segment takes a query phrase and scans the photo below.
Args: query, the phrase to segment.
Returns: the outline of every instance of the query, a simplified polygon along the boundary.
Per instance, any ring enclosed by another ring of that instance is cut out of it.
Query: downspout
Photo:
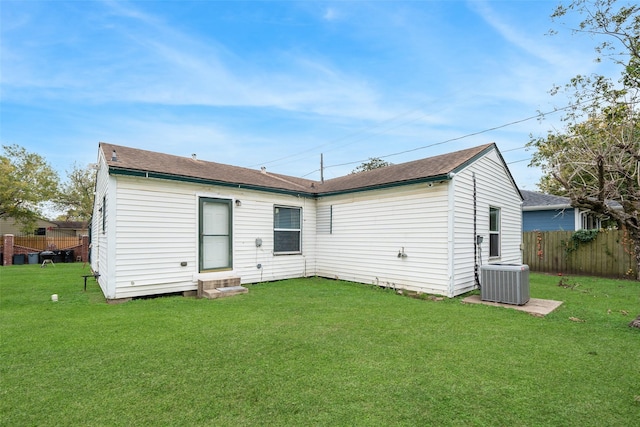
[[[477,220],[477,196],[476,177],[475,172],[472,173],[473,189],[473,232],[474,262],[474,278],[476,286],[480,288],[480,284],[478,270],[478,247]]]
[[[455,199],[454,178],[455,174],[451,173],[449,176],[450,179],[448,185],[448,210],[449,214],[448,223],[448,251],[449,257],[448,261],[449,265],[448,268],[449,272],[448,295],[450,298],[454,296],[455,280],[455,240],[454,242],[455,235],[454,231],[455,227]]]

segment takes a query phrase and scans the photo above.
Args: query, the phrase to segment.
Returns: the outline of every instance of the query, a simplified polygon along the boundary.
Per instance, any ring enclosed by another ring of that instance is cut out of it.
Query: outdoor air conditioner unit
[[[520,264],[489,264],[480,267],[481,277],[481,300],[518,305],[525,305],[529,300],[529,269],[528,265]]]

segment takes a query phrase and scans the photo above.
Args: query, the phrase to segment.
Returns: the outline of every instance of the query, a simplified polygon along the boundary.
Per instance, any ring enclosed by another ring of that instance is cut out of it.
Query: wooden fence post
[[[82,235],[81,238],[81,258],[82,262],[88,262],[89,260],[89,236],[87,235]]]

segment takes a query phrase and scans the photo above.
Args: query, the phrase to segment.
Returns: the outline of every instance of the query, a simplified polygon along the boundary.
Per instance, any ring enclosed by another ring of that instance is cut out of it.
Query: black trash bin
[[[65,250],[64,253],[64,261],[65,263],[69,263],[74,262],[74,250]]]
[[[56,263],[63,263],[64,261],[64,252],[60,250],[55,250],[54,253],[53,262]]]
[[[25,255],[23,254],[14,254],[13,257],[13,265],[24,265],[25,263]]]

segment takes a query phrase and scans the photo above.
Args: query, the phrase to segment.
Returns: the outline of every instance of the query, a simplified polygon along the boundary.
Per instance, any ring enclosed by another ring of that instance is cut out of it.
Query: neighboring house
[[[28,232],[23,231],[23,226],[19,224],[12,218],[0,218],[0,235],[11,234],[17,235],[30,234],[45,236],[45,235],[54,233],[58,236],[80,236],[88,234],[88,222],[83,222],[55,221],[51,221],[43,219],[37,219],[32,229],[28,230]]]
[[[589,211],[580,210],[571,206],[570,199],[565,197],[544,194],[537,192],[521,190],[521,193],[524,199],[522,207],[522,217],[523,231],[574,231],[582,229],[597,229],[601,228],[601,223],[603,219],[594,213]]]
[[[25,260],[19,257],[27,257],[29,263],[38,263],[38,253],[47,250],[56,251],[54,261],[59,262],[72,262],[77,260],[88,261],[88,222],[49,221],[42,219],[37,219],[31,228],[24,230],[24,226],[17,222],[12,218],[0,218],[0,265],[10,265],[14,263],[21,263]]]
[[[242,284],[311,276],[325,277],[449,296],[459,295],[476,287],[476,265],[490,263],[521,263],[521,195],[495,143],[447,154],[391,166],[320,182],[244,168],[101,143],[99,147],[96,194],[93,218],[91,266],[107,300],[196,290],[199,280],[225,280],[239,277]]]
[[[63,234],[71,236],[79,236],[88,235],[88,222],[84,221],[52,221],[56,226],[55,230],[60,234]]]
[[[15,219],[10,217],[0,218],[0,235],[4,235],[9,234],[18,235],[27,234],[27,232],[23,229],[23,225],[17,223]],[[28,230],[28,234],[45,235],[47,230],[56,227],[56,223],[55,225],[54,222],[43,219],[37,219],[32,229]]]

